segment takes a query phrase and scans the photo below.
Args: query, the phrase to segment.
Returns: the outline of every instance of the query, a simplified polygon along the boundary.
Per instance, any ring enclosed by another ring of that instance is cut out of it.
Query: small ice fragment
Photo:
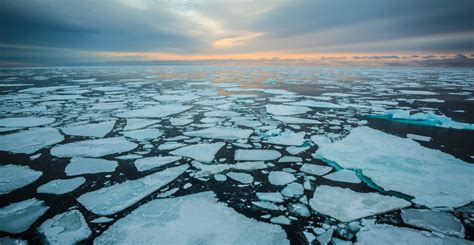
[[[332,169],[332,167],[306,163],[301,166],[300,171],[313,175],[321,176],[331,171]]]
[[[279,207],[276,205],[270,202],[260,201],[256,201],[252,202],[252,204],[259,207],[263,209],[273,210],[275,211],[279,210]]]
[[[292,182],[296,180],[296,177],[292,174],[286,172],[280,171],[271,171],[268,176],[269,182],[273,185],[285,185]]]
[[[307,107],[303,106],[293,106],[281,105],[271,104],[267,104],[266,106],[265,104],[266,111],[271,114],[277,116],[286,116],[299,114],[303,114],[308,112],[312,110],[311,109]]]
[[[225,175],[221,174],[216,174],[213,176],[216,181],[223,182],[227,180],[227,177]]]
[[[163,166],[170,163],[175,162],[181,159],[183,157],[179,156],[165,156],[161,157],[150,157],[139,159],[134,162],[134,164],[138,171],[140,171],[140,172]]]
[[[230,172],[226,174],[226,175],[232,179],[241,183],[246,184],[252,183],[254,179],[251,174],[235,172]]]
[[[278,192],[257,192],[256,194],[258,199],[262,201],[266,201],[279,203],[284,201],[283,198],[283,196]]]
[[[184,135],[196,137],[208,138],[219,139],[228,140],[247,139],[253,132],[252,130],[235,128],[221,127],[211,127],[213,128],[208,128],[196,131],[188,132],[184,132]]]
[[[75,177],[77,178],[67,179],[61,179],[53,180],[43,185],[42,185],[37,189],[38,193],[43,193],[60,195],[74,191],[76,189],[85,183],[85,178],[81,177]]]
[[[270,219],[270,222],[277,224],[285,225],[289,225],[291,224],[291,220],[290,220],[286,217],[282,215],[276,217],[274,217]]]
[[[88,238],[92,233],[85,220],[82,214],[77,210],[73,210],[57,215],[41,224],[38,231],[44,235],[47,242],[49,244],[67,245],[70,244],[72,245],[77,243]]]
[[[65,171],[66,175],[71,176],[79,175],[84,174],[91,174],[109,172],[114,172],[118,165],[117,161],[101,159],[89,158],[73,157],[75,158],[71,158],[70,163],[66,166]]]
[[[304,194],[304,189],[302,185],[298,183],[289,183],[281,192],[282,195],[286,197],[298,197]]]
[[[328,174],[323,176],[324,178],[329,179],[334,181],[350,183],[361,183],[361,181],[357,176],[355,172],[350,170],[343,169],[336,172]]]
[[[427,136],[418,135],[414,134],[407,134],[407,138],[408,138],[419,141],[427,142],[431,141],[431,137]]]
[[[221,142],[219,143],[205,143],[192,145],[183,147],[170,152],[170,154],[175,155],[187,157],[203,162],[210,162],[214,160],[216,153],[226,144]]]
[[[239,149],[235,151],[235,155],[234,157],[236,161],[260,161],[273,160],[278,158],[282,156],[281,155],[280,152],[273,150],[255,150]]]

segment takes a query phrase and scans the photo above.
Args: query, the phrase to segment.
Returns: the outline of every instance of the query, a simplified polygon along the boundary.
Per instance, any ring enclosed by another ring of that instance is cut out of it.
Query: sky
[[[474,0],[255,0],[79,0],[1,0],[0,5],[0,66],[19,65],[51,65],[95,62],[169,60],[187,61],[206,60],[307,61],[331,64],[377,64],[412,64],[474,66]]]

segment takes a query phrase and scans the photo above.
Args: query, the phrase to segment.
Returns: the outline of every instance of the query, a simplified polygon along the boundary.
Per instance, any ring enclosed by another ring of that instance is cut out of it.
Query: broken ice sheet
[[[88,158],[74,157],[70,159],[70,163],[66,166],[65,171],[66,175],[71,176],[79,175],[84,174],[91,174],[107,172],[114,172],[118,165],[117,161],[92,158]]]
[[[72,245],[89,237],[92,232],[88,226],[82,214],[77,210],[72,210],[67,212],[59,214],[50,219],[46,220],[44,223],[39,226],[38,231],[44,235],[45,239],[48,244],[66,245],[70,244]]]
[[[372,115],[369,117],[375,118],[379,118],[387,120],[390,120],[402,123],[412,124],[445,128],[449,128],[469,130],[474,130],[474,124],[465,123],[456,121],[444,115],[439,115],[432,112],[422,112],[411,114],[409,110],[388,110],[376,115]]]
[[[369,216],[386,212],[410,206],[412,204],[405,200],[390,196],[386,196],[375,193],[366,193],[356,192],[346,188],[326,186],[318,186],[312,198],[309,203],[312,209],[317,212],[330,216],[342,222],[347,222]]]
[[[247,173],[232,172],[228,172],[226,175],[232,179],[239,182],[243,184],[247,184],[252,183],[254,179],[253,176]]]
[[[39,178],[42,174],[42,172],[34,170],[26,166],[23,166],[10,164],[6,165],[0,166],[0,195],[7,194],[17,189],[19,189],[30,184]]]
[[[186,164],[175,167],[172,167],[146,176],[140,179],[130,180],[83,194],[77,199],[85,208],[94,213],[100,215],[110,215],[118,212],[130,206],[177,178],[190,166]]]
[[[404,223],[420,228],[428,230],[442,233],[448,235],[464,238],[464,227],[462,223],[452,214],[439,211],[424,210],[418,209],[402,209],[401,216],[404,222]]]
[[[183,147],[170,152],[170,154],[180,156],[188,157],[196,160],[202,162],[210,162],[214,160],[216,153],[226,144],[221,142],[222,143],[205,143],[192,145]]]
[[[155,199],[139,207],[123,218],[117,221],[93,242],[97,244],[130,243],[146,243],[150,241],[158,241],[162,244],[190,244],[203,242],[210,244],[289,244],[283,229],[279,226],[257,221],[246,217],[223,204],[217,201],[212,192],[204,192],[175,198]]]
[[[441,151],[427,148],[412,140],[395,136],[367,127],[360,127],[351,130],[350,134],[342,140],[331,143],[323,140],[317,140],[318,149],[314,156],[330,163],[335,163],[344,168],[360,169],[363,175],[369,178],[377,185],[386,190],[392,190],[407,194],[414,197],[412,202],[429,207],[456,207],[464,205],[474,200],[474,194],[471,183],[474,183],[474,166]]]
[[[188,132],[184,132],[184,135],[196,137],[209,138],[228,140],[247,139],[253,132],[252,130],[235,128],[219,127],[211,127],[213,128],[209,128],[201,130]]]
[[[269,105],[265,105],[267,112],[273,115],[278,116],[287,116],[292,115],[303,114],[308,112],[312,110],[311,109],[307,107],[303,106],[291,106],[283,105],[271,104],[267,104]]]
[[[271,171],[268,176],[269,182],[273,185],[285,185],[292,182],[296,180],[296,178],[293,174],[282,171]]]
[[[0,119],[0,127],[12,127],[16,128],[31,127],[35,127],[50,124],[54,122],[55,122],[55,118],[45,117],[11,117],[13,118],[8,118]]]
[[[146,171],[155,168],[163,166],[170,163],[175,162],[181,159],[183,157],[179,156],[162,156],[160,157],[148,157],[136,160],[134,164],[138,171]]]
[[[278,158],[281,157],[281,153],[277,151],[273,150],[253,150],[239,149],[235,151],[235,153],[234,157],[236,161],[260,161],[273,160]]]
[[[101,122],[97,123],[93,123],[76,125],[68,125],[62,128],[61,129],[65,134],[77,136],[93,137],[102,138],[112,130],[116,122],[116,120],[112,120],[110,121]]]
[[[359,179],[354,171],[343,169],[341,169],[336,172],[325,175],[323,177],[327,179],[340,182],[351,183],[361,183],[361,180]]]
[[[163,132],[157,129],[137,129],[139,130],[134,130],[126,131],[122,133],[125,137],[133,139],[139,141],[152,140],[157,138],[163,135]]]
[[[7,151],[15,153],[22,153],[31,154],[36,152],[41,149],[46,147],[63,141],[64,137],[61,135],[57,129],[51,128],[45,127],[47,128],[32,128],[22,131],[15,133],[0,136],[0,151]]]
[[[305,138],[305,133],[301,132],[300,133],[296,133],[289,131],[285,131],[278,135],[269,137],[265,140],[264,141],[265,143],[282,145],[293,146],[299,146],[303,145],[305,141],[304,136]]]
[[[0,208],[0,231],[17,234],[25,231],[41,216],[50,208],[44,204],[44,201],[33,198],[27,200],[10,204],[4,207]]]
[[[75,177],[77,178],[65,179],[61,179],[53,180],[47,183],[42,185],[37,189],[38,193],[54,194],[59,195],[74,191],[76,189],[85,183],[85,178],[81,177]]]
[[[179,104],[167,104],[165,105],[158,105],[141,109],[132,110],[117,114],[116,116],[120,117],[131,118],[161,118],[176,114],[183,112],[192,108],[192,106],[186,106]]]
[[[99,157],[107,155],[125,152],[135,149],[138,145],[134,143],[128,141],[122,137],[114,137],[112,138],[108,138],[98,139],[79,141],[74,142],[56,146],[51,149],[51,155],[58,157]]]

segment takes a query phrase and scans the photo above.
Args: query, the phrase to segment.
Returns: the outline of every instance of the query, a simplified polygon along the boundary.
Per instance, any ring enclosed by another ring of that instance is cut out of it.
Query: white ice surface
[[[390,196],[386,196],[375,193],[366,193],[356,192],[346,188],[327,186],[318,186],[312,198],[309,203],[312,209],[317,212],[330,216],[342,222],[349,222],[358,219],[410,206],[411,203],[402,199]]]
[[[474,200],[474,194],[471,183],[474,183],[474,165],[465,162],[441,151],[427,148],[412,140],[398,137],[367,127],[359,127],[352,130],[346,138],[332,143],[323,141],[318,142],[318,149],[314,157],[336,163],[344,168],[362,169],[362,174],[368,177],[376,184],[386,190],[398,191],[414,197],[413,202],[430,207],[444,206],[449,207],[456,207],[464,205]]]
[[[404,222],[405,223],[417,227],[428,230],[442,233],[448,235],[464,238],[464,234],[465,230],[463,224],[453,215],[449,213],[439,211],[435,211],[418,209],[402,209],[401,216]]]
[[[34,170],[26,166],[23,166],[10,164],[8,165],[4,165],[0,166],[0,195],[6,194],[11,192],[17,189],[19,189],[30,184],[39,178],[42,174],[42,172]]]
[[[179,104],[168,104],[164,105],[158,105],[141,109],[132,110],[117,114],[118,117],[133,118],[161,118],[176,114],[183,112],[192,108],[192,106],[186,106]]]
[[[332,167],[306,163],[301,166],[300,171],[306,173],[313,175],[321,176],[331,171],[332,169]]]
[[[127,140],[123,137],[115,137],[111,138],[106,138],[89,140],[79,141],[74,142],[55,146],[51,150],[51,155],[58,157],[99,157],[112,154],[127,152],[136,148],[138,145]]]
[[[273,150],[255,150],[239,149],[235,151],[235,153],[234,157],[236,161],[260,161],[273,160],[278,158],[281,157],[281,153],[277,151]]]
[[[228,140],[247,139],[253,132],[252,130],[246,129],[233,128],[225,127],[211,127],[213,128],[208,128],[196,131],[186,132],[184,132],[184,135],[196,137],[208,138],[219,139]]]
[[[303,106],[293,106],[283,105],[271,104],[267,104],[266,106],[265,104],[266,111],[271,114],[277,116],[287,116],[292,115],[303,114],[308,112],[312,110],[311,109],[307,107]]]
[[[44,203],[44,201],[33,198],[28,200],[12,203],[4,207],[0,208],[0,231],[17,234],[25,231],[41,216],[49,209]]]
[[[59,195],[74,191],[76,189],[85,183],[85,178],[81,177],[75,177],[77,178],[65,179],[61,179],[53,180],[49,182],[38,187],[37,192],[40,193],[54,194]]]
[[[15,153],[21,153],[30,154],[34,153],[39,150],[46,147],[60,142],[64,140],[64,137],[60,134],[58,130],[53,128],[32,128],[30,129],[11,134],[0,136],[0,151],[7,151]]]
[[[321,122],[317,120],[304,118],[297,117],[283,116],[273,116],[274,119],[278,120],[287,124],[321,124]]]
[[[10,118],[6,118],[0,119],[0,127],[12,127],[16,128],[31,127],[35,127],[50,124],[54,122],[55,122],[55,118],[45,117],[12,117]]]
[[[130,138],[131,138],[138,141],[153,140],[163,135],[163,132],[158,129],[137,129],[139,130],[134,130],[126,131],[122,133],[125,137]]]
[[[112,225],[93,242],[97,244],[113,244],[117,243],[130,244],[145,244],[151,241],[155,244],[161,244],[165,245],[172,244],[176,245],[195,244],[233,244],[237,245],[244,244],[289,244],[284,231],[280,226],[260,222],[246,217],[223,204],[218,202],[211,191],[176,198],[158,199],[153,200],[139,207],[123,218]]]
[[[162,156],[160,157],[148,157],[140,159],[135,160],[134,164],[138,171],[144,171],[163,166],[170,163],[175,162],[181,159],[183,157],[179,156]]]
[[[114,172],[118,165],[117,161],[101,159],[91,158],[87,158],[75,157],[70,159],[70,163],[66,166],[65,171],[66,175],[71,176],[79,175],[84,174],[91,174],[109,172]]]
[[[57,245],[72,245],[85,239],[89,237],[92,233],[85,220],[82,214],[77,210],[72,210],[57,215],[52,218],[47,220],[39,226],[38,231],[44,235],[45,239],[48,244]]]
[[[253,176],[247,173],[233,172],[228,172],[226,175],[232,179],[239,182],[243,184],[247,184],[252,183],[254,179]]]
[[[273,185],[285,185],[292,182],[296,180],[296,178],[293,174],[282,171],[271,171],[268,176],[269,182]]]
[[[190,167],[186,164],[175,167],[169,168],[162,171],[134,180],[130,180],[107,187],[86,193],[78,197],[78,201],[87,209],[92,212],[99,215],[110,215],[118,212],[132,205],[175,179]]]
[[[306,134],[302,132],[298,133],[287,131],[275,136],[268,137],[264,142],[272,144],[284,145],[291,146],[300,146],[304,144],[305,138],[304,140],[305,135]]]
[[[65,133],[65,134],[77,136],[93,137],[102,138],[112,130],[115,124],[116,120],[110,120],[112,121],[107,121],[103,122],[86,124],[80,125],[72,125],[66,126],[60,129]]]
[[[343,169],[333,173],[328,174],[323,176],[324,178],[329,179],[335,181],[349,183],[361,183],[361,180],[359,179],[354,171]]]
[[[219,143],[205,143],[192,145],[183,147],[170,152],[170,154],[175,155],[187,157],[194,159],[201,162],[210,162],[214,160],[216,153],[226,144],[221,142]]]

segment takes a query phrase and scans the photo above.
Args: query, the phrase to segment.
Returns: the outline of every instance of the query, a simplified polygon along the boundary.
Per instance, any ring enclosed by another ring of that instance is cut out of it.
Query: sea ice
[[[304,118],[295,117],[283,116],[273,116],[273,118],[287,124],[321,124],[321,122],[317,120]]]
[[[423,90],[399,90],[402,94],[415,95],[436,95],[439,93]]]
[[[385,196],[375,193],[366,193],[356,192],[346,188],[327,186],[318,186],[310,202],[309,201],[311,208],[317,212],[330,216],[342,222],[348,222],[369,216],[387,212],[398,209],[410,206],[411,203],[402,199],[390,196]]]
[[[209,192],[204,192],[180,197],[153,200],[139,207],[122,219],[117,221],[95,240],[94,244],[134,243],[139,244],[148,243],[154,241],[160,244],[174,244],[178,245],[202,243],[213,244],[289,244],[284,231],[281,227],[250,219],[217,201],[213,193]]]
[[[273,185],[285,185],[292,182],[296,180],[296,178],[293,174],[282,171],[271,171],[268,176],[269,182]]]
[[[324,102],[311,100],[302,100],[302,101],[287,103],[285,104],[296,106],[303,106],[319,108],[336,109],[347,108],[347,106],[336,104],[328,102]]]
[[[116,122],[116,120],[110,120],[112,121],[107,121],[103,122],[86,124],[78,125],[72,125],[66,126],[61,129],[65,134],[77,136],[93,137],[102,138],[112,130]]]
[[[8,118],[0,119],[0,127],[12,127],[16,128],[31,127],[35,127],[50,124],[54,122],[56,118],[44,117],[11,117],[13,118]]]
[[[303,145],[305,140],[304,137],[305,137],[305,133],[301,132],[302,133],[296,133],[288,131],[280,134],[280,135],[268,137],[264,142],[266,143],[282,145],[295,146],[299,146]]]
[[[226,175],[232,179],[239,182],[243,184],[247,184],[252,183],[254,179],[253,176],[247,173],[232,172],[228,172]]]
[[[111,186],[102,188],[98,190],[86,193],[80,196],[78,200],[85,208],[94,213],[100,215],[110,215],[118,212],[132,205],[175,179],[186,171],[190,166],[186,164],[175,167],[169,168],[144,177],[139,179],[126,181],[121,183],[115,184]]]
[[[66,166],[65,171],[66,175],[71,176],[79,175],[84,174],[91,174],[107,172],[114,172],[118,165],[117,161],[101,159],[89,158],[73,157],[75,158],[71,158],[70,163]]]
[[[243,162],[239,162],[231,164],[204,164],[200,162],[196,161],[192,161],[191,163],[193,167],[194,167],[201,170],[197,172],[196,171],[195,177],[202,177],[211,175],[225,171],[230,169],[235,170],[250,170],[263,169],[267,168],[267,165],[263,162],[259,161]]]
[[[184,132],[184,135],[196,137],[208,138],[219,139],[228,140],[247,139],[253,132],[252,130],[246,129],[233,128],[225,127],[211,127],[213,128],[208,128],[196,131],[188,132]]]
[[[74,191],[76,189],[86,182],[85,178],[81,177],[75,177],[77,178],[65,179],[61,179],[53,180],[47,183],[42,185],[37,189],[38,193],[42,193],[53,194],[59,195]]]
[[[58,157],[99,157],[112,154],[127,152],[136,148],[138,145],[134,143],[128,141],[123,137],[114,137],[112,138],[106,138],[89,140],[79,141],[74,142],[56,146],[51,149],[51,155]]]
[[[357,176],[355,172],[350,170],[344,169],[339,170],[339,171],[326,175],[323,176],[324,178],[329,179],[334,181],[350,183],[361,183],[361,181]]]
[[[318,142],[319,149],[313,156],[322,160],[335,163],[344,168],[360,169],[364,175],[376,184],[386,190],[398,191],[414,197],[413,202],[417,204],[429,207],[456,207],[464,205],[474,200],[474,194],[471,183],[474,183],[474,166],[441,151],[427,148],[412,140],[395,136],[367,127],[360,127],[351,130],[350,134],[344,139],[332,143],[323,141]]]
[[[313,175],[321,176],[331,171],[332,169],[332,167],[319,165],[315,164],[310,164],[306,163],[301,166],[300,171],[303,172]]]
[[[286,217],[282,215],[279,216],[275,217],[274,217],[270,219],[270,222],[277,224],[285,225],[289,225],[291,224],[291,220]]]
[[[183,157],[179,156],[162,156],[160,157],[148,157],[136,160],[134,164],[138,171],[143,172],[141,171],[146,171],[151,169],[163,166],[170,163],[175,162],[181,159]]]
[[[261,208],[264,209],[272,210],[277,211],[279,210],[279,207],[275,204],[270,202],[260,201],[256,201],[252,202],[252,204]]]
[[[405,245],[410,245],[414,244],[419,245],[446,245],[450,244],[465,245],[472,245],[472,241],[470,241],[453,237],[447,236],[442,237],[432,233],[420,231],[403,227],[397,227],[385,224],[377,224],[362,228],[356,235],[357,239],[356,245],[378,245],[382,244]]]
[[[285,105],[267,104],[269,105],[265,105],[266,111],[271,114],[277,116],[287,116],[292,115],[303,114],[308,112],[312,110],[311,109],[307,107],[303,106],[291,106]]]
[[[413,134],[407,134],[407,138],[411,138],[409,139],[420,141],[427,142],[431,141],[431,137],[419,135]]]
[[[7,151],[15,153],[21,153],[30,154],[34,153],[39,150],[46,147],[60,142],[64,140],[64,137],[60,134],[58,130],[53,128],[32,128],[30,129],[11,134],[0,136],[0,151]]]
[[[284,201],[282,196],[281,193],[277,192],[257,192],[256,194],[258,199],[262,201],[266,201],[279,203]]]
[[[226,144],[221,142],[219,143],[205,143],[192,145],[183,147],[170,152],[170,154],[175,155],[187,157],[194,159],[201,162],[210,162],[214,160],[216,153]]]
[[[462,223],[452,214],[438,211],[425,210],[415,209],[402,209],[401,216],[404,222],[404,223],[420,228],[442,233],[446,235],[456,236],[464,239],[464,227]]]
[[[292,182],[294,183],[289,183],[281,192],[282,195],[286,197],[298,197],[304,194],[304,190],[303,185],[302,185],[299,183]]]
[[[188,110],[192,108],[192,106],[186,106],[179,104],[166,104],[164,105],[158,105],[151,107],[141,109],[133,110],[117,114],[118,117],[132,118],[136,117],[137,118],[161,118],[180,113]]]
[[[89,237],[92,233],[85,220],[81,212],[77,210],[72,210],[64,213],[59,214],[50,219],[49,219],[39,226],[38,231],[44,235],[45,239],[48,244],[66,245],[70,244],[73,245]]]
[[[132,130],[140,129],[160,122],[159,120],[146,119],[142,119],[128,118],[127,121],[126,125],[123,130],[125,131]]]
[[[33,198],[20,202],[12,203],[7,206],[0,208],[0,231],[17,234],[25,231],[41,216],[49,209],[44,203],[44,201]]]
[[[4,165],[0,166],[0,195],[7,194],[13,191],[21,188],[30,184],[39,178],[42,174],[42,172],[33,170],[27,166],[23,166],[10,164],[8,165]]]
[[[395,121],[403,123],[420,125],[437,127],[446,128],[463,129],[468,130],[474,130],[474,124],[459,122],[455,121],[450,118],[443,115],[438,115],[432,112],[428,112],[424,113],[422,112],[411,114],[409,110],[389,110],[380,114],[372,115],[373,118],[378,118]]]
[[[278,158],[281,157],[281,153],[277,151],[273,150],[252,150],[242,149],[238,149],[235,151],[235,155],[234,157],[236,161],[260,161],[273,160]]]
[[[137,140],[138,141],[152,140],[157,138],[163,135],[163,132],[157,129],[140,129],[136,130],[126,131],[122,133],[125,137]]]

